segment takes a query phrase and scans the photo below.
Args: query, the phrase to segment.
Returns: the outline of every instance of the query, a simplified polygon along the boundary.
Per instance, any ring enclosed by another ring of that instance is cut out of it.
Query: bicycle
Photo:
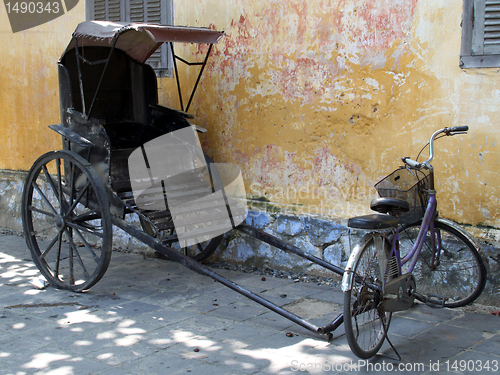
[[[434,157],[434,141],[442,137],[464,134],[468,131],[467,125],[437,130],[419,154],[429,145],[429,158],[421,163],[408,157],[402,158],[404,165],[374,185],[380,197],[371,201],[370,208],[379,213],[349,218],[348,228],[370,230],[353,249],[345,270],[342,283],[344,295],[344,321],[347,340],[353,353],[364,360],[376,355],[386,338],[393,312],[409,309],[414,303],[415,299],[432,307],[445,307],[452,308],[467,305],[479,297],[486,284],[486,268],[480,253],[480,247],[471,235],[454,223],[438,216],[434,174],[434,169],[431,163]]]

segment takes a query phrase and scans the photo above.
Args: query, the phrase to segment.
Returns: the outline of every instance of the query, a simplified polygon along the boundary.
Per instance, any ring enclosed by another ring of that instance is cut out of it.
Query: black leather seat
[[[348,227],[358,229],[362,229],[383,230],[387,229],[396,228],[398,224],[399,220],[391,215],[383,214],[370,214],[372,215],[367,215],[355,217],[348,220]]]

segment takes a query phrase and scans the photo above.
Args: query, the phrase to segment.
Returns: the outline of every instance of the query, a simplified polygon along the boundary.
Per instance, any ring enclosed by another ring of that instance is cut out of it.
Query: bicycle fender
[[[372,233],[366,233],[362,238],[356,245],[352,251],[343,274],[341,289],[344,292],[351,290],[354,275],[353,268],[356,261],[361,251],[366,243],[367,242],[372,239],[373,235]]]

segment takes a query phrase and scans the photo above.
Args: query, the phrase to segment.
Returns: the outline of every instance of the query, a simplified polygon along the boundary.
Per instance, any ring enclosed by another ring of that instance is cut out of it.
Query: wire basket
[[[416,222],[423,218],[426,208],[429,196],[429,175],[421,170],[409,169],[401,167],[377,183],[375,187],[380,197],[391,198],[395,198],[407,201],[409,205],[409,211],[398,218],[400,224],[407,224]]]

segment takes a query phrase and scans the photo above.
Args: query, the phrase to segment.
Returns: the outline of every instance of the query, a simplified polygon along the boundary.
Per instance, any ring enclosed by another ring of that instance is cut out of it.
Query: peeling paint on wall
[[[215,46],[191,108],[197,124],[210,130],[201,136],[203,146],[215,161],[235,163],[242,167],[247,190],[253,206],[274,211],[249,219],[254,225],[282,236],[303,249],[338,264],[345,262],[348,249],[344,222],[348,217],[366,213],[374,193],[373,184],[398,167],[401,156],[415,157],[434,131],[445,126],[470,125],[470,135],[441,140],[437,145],[435,163],[440,215],[468,225],[468,230],[483,240],[493,276],[487,295],[493,295],[498,289],[500,208],[499,135],[500,80],[499,69],[459,69],[462,0],[174,0],[174,18],[177,25],[205,26],[226,32],[226,36]],[[61,148],[61,138],[46,127],[60,121],[56,63],[77,24],[85,19],[83,0],[71,13],[33,29],[12,34],[5,13],[0,13],[1,48],[0,67],[0,127],[3,143],[0,152],[0,169],[27,170],[42,153]],[[228,249],[220,255],[224,260],[303,267],[308,265],[265,245],[236,235],[228,239]],[[20,181],[11,182],[10,177],[1,183],[3,214],[0,218],[5,226],[20,229]],[[162,104],[178,108],[177,89],[173,78],[161,78],[159,82],[159,97]],[[184,87],[183,96],[187,98],[199,72],[196,67],[181,67],[180,79]],[[207,51],[207,45],[189,45],[175,50],[189,61],[201,60]],[[118,230],[115,236],[116,246],[140,246]]]
[[[416,156],[434,131],[445,126],[470,125],[470,135],[441,141],[437,144],[436,165],[441,214],[459,222],[499,226],[498,195],[497,151],[498,133],[493,124],[498,117],[498,76],[495,70],[462,71],[458,66],[461,32],[461,0],[446,1],[442,0],[353,0],[333,1],[319,0],[265,1],[249,2],[241,0],[222,2],[207,1],[190,8],[185,1],[175,1],[176,18],[178,23],[206,25],[225,31],[227,35],[215,49],[213,58],[196,99],[196,118],[210,131],[203,139],[204,146],[216,160],[238,163],[243,167],[247,190],[256,197],[262,197],[281,207],[294,206],[303,212],[312,212],[319,207],[321,216],[345,217],[365,212],[374,193],[373,184],[398,166],[401,156]],[[176,99],[165,92],[163,100],[175,104]],[[195,75],[186,73],[184,79],[192,82]],[[197,54],[195,50],[186,49],[187,53]]]
[[[57,70],[57,61],[64,50],[77,24],[84,20],[84,1],[80,1],[76,8],[69,13],[45,24],[13,34],[4,7],[0,12],[0,33],[2,37],[0,43],[2,54],[0,58],[0,131],[2,135],[2,147],[0,147],[0,169],[27,170],[42,153],[61,148],[61,138],[47,126],[60,123],[58,75]]]
[[[365,212],[374,193],[373,184],[398,166],[401,156],[415,156],[436,128],[468,124],[472,129],[468,136],[439,142],[436,163],[441,214],[457,222],[500,227],[499,196],[497,113],[500,99],[499,77],[496,69],[461,70],[458,65],[462,0],[274,0],[268,1],[224,0],[192,1],[174,0],[175,24],[206,26],[226,32],[226,37],[216,45],[192,106],[198,124],[210,129],[201,142],[216,161],[237,163],[242,166],[247,189],[253,197],[268,201],[280,210],[289,207],[295,213],[314,213],[327,217],[346,217]],[[1,128],[6,142],[0,153],[0,168],[26,170],[41,153],[60,148],[60,138],[46,127],[59,121],[56,62],[77,23],[84,19],[84,1],[72,13],[32,30],[12,35],[4,21],[0,66],[2,74],[0,89]],[[159,81],[161,103],[179,107],[173,78],[164,78]],[[207,46],[190,45],[176,50],[189,60],[201,59]],[[188,67],[180,73],[186,96],[196,79],[197,67]]]

